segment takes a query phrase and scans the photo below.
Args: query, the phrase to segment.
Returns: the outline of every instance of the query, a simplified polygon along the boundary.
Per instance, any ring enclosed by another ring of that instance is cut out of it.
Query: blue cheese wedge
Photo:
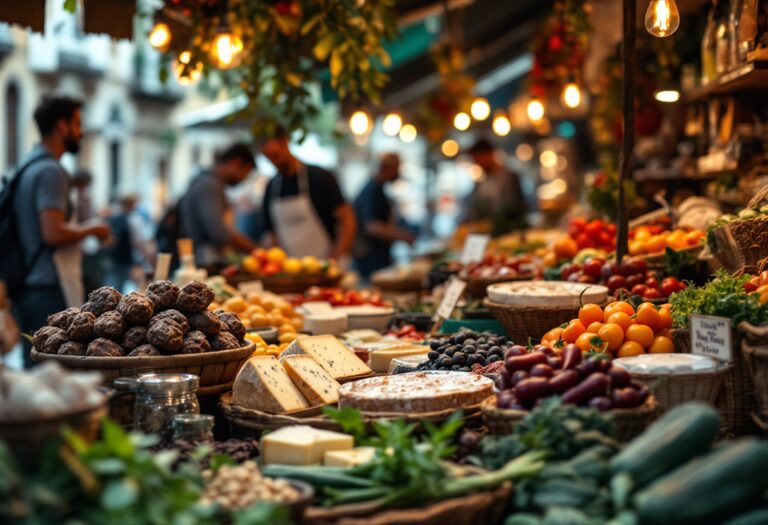
[[[340,379],[369,374],[372,370],[346,346],[335,337],[330,335],[304,336],[298,338],[283,351],[281,358],[293,355],[306,355],[310,356],[335,379]]]
[[[308,408],[310,405],[299,390],[294,384],[281,363],[273,356],[254,356],[248,360],[236,377],[233,387],[232,401],[235,405],[268,413],[281,413]]]
[[[336,403],[338,399],[338,391],[340,384],[323,368],[311,357],[307,355],[294,355],[282,358],[281,362],[290,378],[312,406]]]

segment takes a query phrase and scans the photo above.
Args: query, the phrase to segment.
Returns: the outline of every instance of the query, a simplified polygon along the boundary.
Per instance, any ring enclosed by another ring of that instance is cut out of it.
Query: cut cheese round
[[[393,412],[397,413],[430,412],[455,409],[478,404],[493,394],[493,381],[480,375],[463,372],[414,372],[398,375],[367,378],[342,385],[339,391],[339,408],[351,407],[366,412]]]
[[[502,304],[523,307],[576,308],[580,307],[580,299],[582,304],[594,303],[601,304],[606,301],[609,291],[606,286],[556,281],[523,281],[494,284],[487,288],[488,297],[491,301]]]
[[[693,374],[713,372],[718,369],[719,364],[715,359],[705,356],[690,354],[673,354],[643,354],[638,356],[615,359],[613,363],[631,373],[658,375]]]
[[[339,335],[347,329],[348,319],[347,315],[342,312],[329,311],[320,313],[305,315],[303,329],[315,335],[322,335],[326,334],[333,335]]]
[[[368,305],[361,305],[357,306],[334,307],[334,311],[347,314],[348,318],[348,326],[350,330],[361,329],[371,329],[381,332],[385,330],[392,316],[395,312],[394,308]]]
[[[373,371],[377,373],[388,373],[392,359],[415,355],[426,356],[430,348],[424,345],[407,345],[392,348],[376,350],[369,352],[369,364]]]

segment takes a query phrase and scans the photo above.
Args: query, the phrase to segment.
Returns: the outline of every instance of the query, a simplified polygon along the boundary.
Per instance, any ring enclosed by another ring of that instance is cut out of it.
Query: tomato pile
[[[483,260],[478,262],[468,264],[461,273],[462,277],[473,279],[490,279],[498,277],[515,277],[519,275],[534,275],[538,269],[531,256],[525,255],[514,256],[509,254],[493,253],[485,253]]]
[[[687,287],[684,283],[673,277],[668,277],[659,281],[656,273],[648,268],[646,261],[639,257],[627,257],[620,266],[614,261],[608,261],[599,257],[590,257],[583,264],[573,263],[567,263],[561,267],[561,278],[566,281],[593,284],[603,284],[607,286],[612,294],[637,295],[645,299],[666,299],[673,293],[680,291]]]
[[[746,292],[752,294],[758,295],[760,304],[764,304],[768,303],[768,270],[764,271],[758,276],[753,277],[743,285]]]
[[[576,241],[577,246],[579,250],[587,248],[595,248],[610,251],[614,250],[616,246],[616,225],[609,221],[604,221],[600,219],[594,219],[590,221],[580,217],[572,219],[569,223],[568,229],[569,237]]]
[[[413,341],[424,341],[426,336],[424,332],[417,329],[415,325],[407,323],[399,327],[391,327],[384,335],[388,337],[393,337],[399,339],[405,339]]]
[[[306,292],[304,296],[300,296],[295,299],[295,303],[300,304],[310,301],[322,301],[330,303],[333,306],[356,306],[361,305],[384,306],[392,306],[389,302],[383,300],[380,294],[365,290],[360,291],[356,290],[345,290],[335,287],[326,288],[322,287],[311,287]]]
[[[578,316],[564,326],[552,329],[542,337],[541,344],[556,349],[569,344],[574,344],[583,351],[609,352],[615,357],[629,357],[646,353],[674,353],[675,346],[669,332],[672,322],[669,303],[659,307],[651,303],[642,303],[636,310],[630,303],[623,301],[609,303],[604,309],[595,304],[588,304],[581,307]]]

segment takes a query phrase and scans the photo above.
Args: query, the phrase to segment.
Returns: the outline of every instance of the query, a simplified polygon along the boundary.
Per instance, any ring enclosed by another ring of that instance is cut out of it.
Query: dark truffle
[[[211,303],[214,299],[214,293],[203,283],[198,281],[194,281],[181,288],[177,302],[177,306],[179,310],[186,312],[200,312],[205,310]]]
[[[217,335],[213,337],[210,341],[212,350],[216,351],[239,348],[241,346],[239,342],[236,337],[232,334],[226,331],[222,331]]]
[[[147,295],[153,302],[156,312],[170,308],[173,308],[176,304],[179,294],[179,289],[173,282],[166,280],[161,281],[156,281],[149,285]]]
[[[97,337],[109,338],[118,341],[124,333],[126,329],[127,324],[123,316],[117,311],[110,311],[99,316],[94,325],[94,335]]]
[[[86,356],[111,357],[119,357],[124,355],[123,349],[118,344],[111,340],[103,338],[97,338],[87,345]]]
[[[133,292],[123,296],[118,305],[117,309],[123,316],[129,325],[138,325],[148,323],[154,312],[154,303],[146,296],[137,292]]]
[[[149,324],[151,325],[156,322],[165,321],[169,321],[178,325],[185,335],[190,329],[190,323],[188,318],[182,313],[174,309],[170,309],[161,312],[151,319]]]
[[[242,341],[246,333],[246,329],[238,315],[229,312],[217,311],[216,314],[222,324],[222,329],[228,331],[238,339],[238,341]]]
[[[120,345],[124,350],[129,351],[139,347],[140,346],[147,344],[147,328],[143,326],[135,326],[127,329],[120,340]]]
[[[183,345],[179,353],[182,354],[187,354],[202,353],[211,351],[211,346],[204,333],[200,331],[191,331],[184,338]]]
[[[58,351],[58,355],[72,355],[81,356],[85,355],[86,351],[86,344],[72,341],[68,341],[61,345]]]
[[[69,340],[66,333],[63,330],[57,329],[58,331],[50,334],[45,341],[42,351],[49,354],[57,354],[62,345],[68,342]]]
[[[158,356],[162,355],[158,348],[153,345],[149,344],[144,344],[132,350],[128,355],[130,357],[141,357]]]
[[[222,324],[217,315],[210,311],[207,310],[202,312],[194,313],[189,316],[190,325],[192,330],[196,330],[201,332],[208,336],[213,336],[219,333],[222,328]]]
[[[149,328],[147,334],[147,338],[150,344],[154,345],[167,353],[175,353],[183,346],[184,334],[180,326],[172,321],[168,320],[160,320],[152,323]]]
[[[61,333],[66,337],[66,331],[60,328],[53,326],[44,326],[37,330],[33,335],[32,341],[33,345],[38,351],[43,352],[46,344],[47,340],[53,335]]]
[[[94,336],[94,327],[97,317],[94,313],[86,311],[82,311],[73,318],[67,331],[69,339],[78,342],[87,342],[92,340]]]
[[[80,310],[90,312],[98,316],[111,310],[115,310],[122,297],[122,293],[111,287],[104,286],[95,290],[88,295],[88,302],[84,304]]]
[[[72,307],[55,314],[50,315],[47,319],[48,325],[62,329],[67,330],[73,318],[80,312],[80,308]]]

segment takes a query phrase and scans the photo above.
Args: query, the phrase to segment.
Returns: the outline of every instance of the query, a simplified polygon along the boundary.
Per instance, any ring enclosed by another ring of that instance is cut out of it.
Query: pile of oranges
[[[674,353],[675,346],[669,332],[672,325],[669,304],[659,306],[646,302],[638,306],[637,311],[629,302],[617,301],[609,304],[603,308],[596,304],[588,304],[581,307],[577,318],[562,326],[551,330],[542,338],[541,344],[551,347],[556,350],[567,344],[575,344],[583,351],[609,352],[615,357],[629,357],[646,353]]]
[[[700,245],[706,234],[702,231],[677,228],[670,231],[665,231],[657,226],[652,225],[650,226],[640,226],[634,229],[630,233],[630,239],[628,245],[629,255],[653,254],[662,253],[668,247],[674,250],[680,250],[691,247]]]

